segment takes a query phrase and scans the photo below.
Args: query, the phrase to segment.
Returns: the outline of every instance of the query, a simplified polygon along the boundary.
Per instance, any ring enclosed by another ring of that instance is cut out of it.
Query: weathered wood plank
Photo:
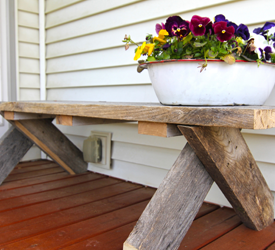
[[[11,127],[3,136],[0,140],[0,184],[3,184],[2,183],[18,163],[21,159],[33,145],[33,142],[31,141],[14,127]]]
[[[21,120],[10,122],[27,136],[40,148],[55,161],[62,167],[71,174],[80,173],[87,171],[87,163],[83,159],[83,153],[61,132],[52,124],[52,119],[45,119],[41,120]]]
[[[118,120],[112,119],[105,119],[95,118],[83,117],[73,116],[63,115],[60,115],[56,116],[56,123],[60,125],[71,126],[93,125],[98,124],[105,124],[120,123],[131,122],[129,121]]]
[[[124,244],[123,250],[137,249],[142,250],[158,250],[177,249],[192,223],[199,209],[213,182],[212,178],[208,174],[190,146],[187,144],[182,151],[171,169],[163,181],[139,219],[135,227]]]
[[[171,137],[178,136],[182,136],[182,134],[177,127],[177,125],[164,123],[146,122],[141,121],[139,122],[138,123],[138,132],[139,134],[156,136],[165,137]]]
[[[21,120],[34,119],[38,119],[53,118],[56,116],[54,115],[40,114],[28,113],[24,113],[9,111],[5,111],[4,114],[4,118],[7,120]]]
[[[195,106],[164,106],[159,104],[137,103],[118,103],[96,102],[63,102],[48,101],[44,102],[6,102],[0,103],[0,111],[11,111],[32,113],[77,116],[105,119],[115,119],[129,121],[142,121],[163,123],[208,126],[213,126],[230,127],[250,129],[263,129],[275,127],[275,108],[266,106],[203,106],[199,107]]]
[[[261,230],[269,225],[273,223],[274,214],[273,201],[273,197],[268,186],[257,165],[247,145],[243,138],[239,129],[232,128],[179,126],[180,131],[182,132],[213,179],[218,185],[246,226],[255,230]]]

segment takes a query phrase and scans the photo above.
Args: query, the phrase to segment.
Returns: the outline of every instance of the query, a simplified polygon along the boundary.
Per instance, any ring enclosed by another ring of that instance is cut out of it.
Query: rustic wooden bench
[[[138,121],[138,133],[166,137],[184,135],[188,142],[182,151],[138,221],[132,232],[124,244],[124,250],[137,249],[152,250],[177,249],[191,224],[211,186],[214,180],[229,201],[245,225],[253,230],[261,230],[273,222],[274,216],[273,197],[241,133],[241,129],[267,129],[275,126],[275,107],[257,106],[222,106],[216,107],[164,106],[159,104],[129,103],[111,103],[101,102],[97,103],[79,102],[6,102],[0,104],[0,109],[2,116],[13,125],[0,141],[1,160],[0,171],[1,183],[31,146],[33,142],[71,174],[87,171],[87,163],[83,161],[82,152],[67,139],[51,122],[55,117],[57,124],[68,125],[100,124],[120,122]]]

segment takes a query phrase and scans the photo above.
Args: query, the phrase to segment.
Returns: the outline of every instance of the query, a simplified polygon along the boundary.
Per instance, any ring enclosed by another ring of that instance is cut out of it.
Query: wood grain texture
[[[55,118],[55,115],[40,114],[28,113],[24,113],[9,111],[5,111],[4,114],[4,118],[7,120],[19,120],[36,119],[54,118]]]
[[[217,184],[242,220],[245,225],[250,228],[256,230],[261,230],[269,225],[273,223],[274,214],[273,201],[273,197],[269,188],[243,138],[239,129],[232,128],[206,127],[178,126],[181,132],[182,132],[213,179]]]
[[[215,240],[235,228],[241,224],[241,222],[239,218],[233,210],[228,208],[223,207],[196,220],[192,224],[189,230],[180,245],[179,250],[190,250],[199,249],[204,246]]]
[[[29,120],[15,121],[11,123],[27,136],[42,150],[67,171],[72,174],[77,173],[81,173],[87,171],[87,163],[83,159],[83,153],[62,133],[52,124],[52,119],[45,119],[41,120]]]
[[[115,119],[129,121],[142,121],[175,124],[197,125],[204,126],[212,126],[231,127],[251,129],[265,129],[275,126],[275,108],[267,106],[181,106],[164,106],[159,104],[137,103],[118,103],[96,102],[63,102],[48,101],[44,102],[2,102],[0,105],[0,111],[9,111],[33,113],[44,114],[65,115],[87,117],[106,119]]]
[[[127,122],[127,121],[111,119],[105,119],[95,118],[83,117],[73,116],[63,115],[60,115],[56,116],[56,123],[60,125],[71,126],[93,125],[98,124],[107,124],[118,123],[122,123]],[[129,120],[128,122],[130,122]]]
[[[152,250],[177,249],[192,223],[199,209],[213,182],[212,178],[208,174],[190,146],[187,144],[184,148],[158,189],[139,219],[135,227],[124,244],[124,250],[136,249],[143,250],[148,249]]]
[[[272,225],[266,228],[259,232],[257,232],[252,230],[248,230],[244,225],[241,225],[230,232],[224,235],[215,241],[204,247],[200,249],[205,250],[226,250],[230,249],[239,250],[258,250],[265,249],[274,242],[275,230],[275,222]],[[268,248],[267,250],[272,250],[272,248]]]
[[[0,184],[3,184],[2,183],[14,168],[33,145],[33,142],[30,140],[20,132],[14,127],[11,127],[3,136],[0,140]]]
[[[182,136],[182,134],[179,130],[176,125],[172,124],[163,123],[147,122],[140,121],[139,123],[138,121],[138,132],[139,134],[156,136],[165,137],[171,137],[178,136]]]

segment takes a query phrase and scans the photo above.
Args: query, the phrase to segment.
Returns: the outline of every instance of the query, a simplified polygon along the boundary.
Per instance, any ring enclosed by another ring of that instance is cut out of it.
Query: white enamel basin
[[[205,61],[201,60],[186,60],[174,60],[151,62],[146,64],[152,84],[160,103],[167,105],[263,105],[269,96],[274,86],[275,80],[275,69],[273,64],[266,64],[258,66],[256,62],[237,61],[235,64],[231,65],[219,60],[208,60],[208,66],[201,72],[199,67]]]

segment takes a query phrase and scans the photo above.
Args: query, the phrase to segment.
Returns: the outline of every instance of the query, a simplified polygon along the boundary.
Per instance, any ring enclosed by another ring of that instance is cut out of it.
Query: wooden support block
[[[48,155],[62,167],[71,174],[86,172],[87,170],[87,163],[83,159],[83,154],[69,139],[52,124],[52,119],[46,119],[42,120],[26,120],[16,121],[10,122],[28,137],[42,150]]]
[[[176,125],[172,124],[163,123],[147,122],[139,121],[138,124],[138,133],[140,134],[157,136],[164,137],[170,137],[179,136],[183,134],[179,131],[179,130]]]
[[[4,114],[4,118],[7,120],[19,120],[38,119],[53,118],[56,116],[54,115],[41,114],[29,113],[24,113],[9,111],[5,111]]]
[[[227,198],[245,225],[250,228],[256,230],[260,230],[273,223],[274,214],[273,201],[273,197],[268,186],[257,165],[239,129],[237,128],[215,127],[204,127],[178,126],[181,132],[183,133],[190,145],[194,150],[208,172]]]
[[[3,136],[0,140],[0,184],[3,184],[2,183],[9,174],[19,162],[21,159],[33,145],[33,142],[30,140],[20,132],[14,127],[11,127]]]
[[[132,121],[127,121],[111,119],[92,118],[86,117],[71,116],[63,115],[59,115],[57,116],[56,117],[56,123],[60,125],[71,126],[93,125],[100,124],[104,124],[121,123],[130,122]]]
[[[159,187],[151,200],[142,214],[133,230],[124,244],[123,250],[157,250],[178,249],[183,238],[191,225],[209,190],[213,183],[213,181],[199,160],[190,146],[186,144],[173,166]]]

